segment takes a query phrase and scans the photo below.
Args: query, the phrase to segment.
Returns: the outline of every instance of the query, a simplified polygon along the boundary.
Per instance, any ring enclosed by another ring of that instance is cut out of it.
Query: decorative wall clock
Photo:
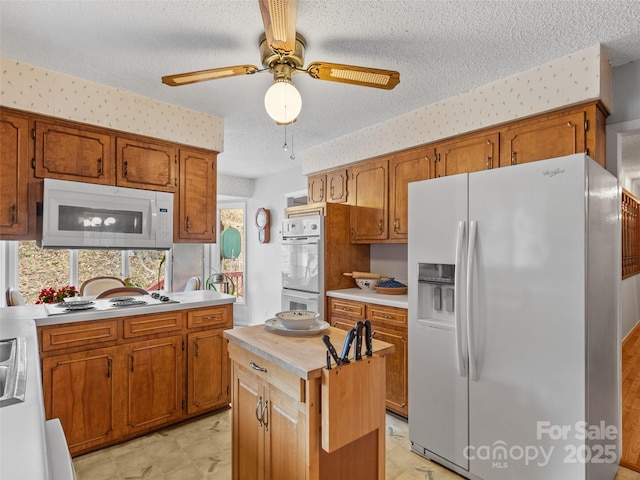
[[[270,239],[270,210],[263,208],[258,208],[256,212],[255,222],[258,229],[258,239],[260,243],[269,243]]]

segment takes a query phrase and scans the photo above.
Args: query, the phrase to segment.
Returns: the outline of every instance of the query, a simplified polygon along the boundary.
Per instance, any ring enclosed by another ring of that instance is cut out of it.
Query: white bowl
[[[285,328],[293,330],[305,330],[310,328],[319,317],[319,313],[305,310],[290,310],[276,313],[276,317],[280,320],[280,322]]]
[[[370,289],[373,290],[377,285],[379,281],[379,279],[364,278],[356,278],[358,279],[354,279],[358,287],[364,290]]]

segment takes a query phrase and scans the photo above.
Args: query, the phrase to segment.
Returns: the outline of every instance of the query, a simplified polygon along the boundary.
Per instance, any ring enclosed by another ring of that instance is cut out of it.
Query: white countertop
[[[197,308],[231,303],[235,302],[236,297],[209,290],[166,294],[181,303],[150,305],[108,310],[90,310],[60,315],[48,316],[44,305],[33,305],[0,308],[0,339],[7,339],[25,336],[27,348],[27,382],[24,402],[6,406],[0,408],[0,479],[23,480],[51,480],[45,433],[45,417],[41,379],[40,357],[37,338],[36,325],[60,324],[82,320],[94,320],[132,315],[138,315],[173,310]]]
[[[381,294],[374,290],[364,290],[356,287],[347,289],[333,290],[326,292],[327,296],[349,300],[369,303],[400,308],[408,309],[408,294],[398,295]]]
[[[50,475],[45,432],[45,419],[41,378],[39,350],[34,319],[42,310],[43,306],[6,307],[0,309],[0,339],[7,339],[25,336],[27,349],[27,380],[24,402],[0,407],[0,478],[16,480],[51,479]]]
[[[133,315],[139,315],[169,311],[206,307],[231,303],[235,303],[236,297],[210,290],[199,290],[195,291],[170,293],[159,292],[178,302],[176,303],[160,303],[130,307],[88,310],[81,310],[77,312],[49,316],[49,312],[54,311],[55,307],[39,305],[40,309],[38,314],[34,318],[38,326],[67,323],[81,321],[98,320]],[[133,298],[153,300],[145,296],[139,296]],[[98,302],[108,303],[109,299],[105,299]],[[67,300],[72,301],[78,298],[74,297]]]

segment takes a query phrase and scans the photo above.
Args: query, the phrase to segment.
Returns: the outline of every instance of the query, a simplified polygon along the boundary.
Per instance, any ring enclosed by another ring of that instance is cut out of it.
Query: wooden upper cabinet
[[[351,181],[352,208],[350,217],[351,239],[353,243],[368,243],[372,240],[385,240],[388,236],[388,177],[389,159],[370,161],[352,166]]]
[[[172,192],[176,190],[178,181],[177,174],[177,149],[172,146],[160,143],[145,142],[127,138],[117,137],[116,142],[117,176],[117,185],[125,187],[148,189],[157,191]]]
[[[323,173],[309,176],[308,181],[308,203],[318,203],[326,201],[326,174]]]
[[[336,203],[346,203],[349,197],[348,192],[348,184],[349,170],[343,167],[342,169],[332,170],[325,173],[315,174],[308,177],[308,203],[319,203],[323,202]]]
[[[348,202],[348,185],[349,169],[339,169],[327,172],[326,176],[327,196],[326,201],[332,203],[344,203]]]
[[[181,242],[215,243],[216,239],[216,166],[216,154],[181,149],[179,155],[179,168],[180,176],[178,201],[179,205],[174,210],[178,218],[174,232],[174,241]]]
[[[430,165],[429,158],[434,147],[426,147],[424,148],[419,148],[395,157],[389,160],[389,217],[391,224],[389,230],[389,239],[408,239],[408,185],[410,182],[423,180],[430,178]]]
[[[109,185],[115,185],[114,155],[111,135],[107,132],[89,127],[73,127],[60,124],[36,121],[35,126],[36,139],[35,166],[35,176],[42,178],[55,178],[59,179]]]
[[[0,170],[1,174],[0,179],[0,235],[26,235],[28,230],[28,188],[30,169],[29,138],[29,122],[27,118],[22,117],[3,112],[0,118]]]
[[[476,171],[494,168],[499,166],[499,142],[500,136],[498,132],[490,134],[473,135],[473,136],[438,144],[436,149],[435,164],[435,176],[440,177],[462,173],[468,173]]]
[[[586,137],[585,133],[586,121],[586,114],[584,110],[569,114],[557,115],[533,119],[521,122],[514,126],[507,128],[501,132],[501,147],[500,166],[514,165],[551,158],[569,155],[586,151]]]

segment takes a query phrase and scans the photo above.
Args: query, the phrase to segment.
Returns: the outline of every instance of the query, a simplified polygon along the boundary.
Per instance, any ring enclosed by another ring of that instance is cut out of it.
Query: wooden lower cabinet
[[[191,414],[207,410],[229,401],[230,392],[229,383],[229,365],[226,345],[227,341],[223,337],[222,330],[206,331],[188,334],[187,351],[187,392],[187,413]]]
[[[43,360],[42,365],[44,400],[47,419],[59,418],[63,426],[68,444],[71,452],[82,451],[115,440],[120,434],[117,403],[120,396],[118,378],[122,376],[119,371],[123,367],[122,357],[118,348],[105,348],[90,351],[49,357]]]
[[[305,479],[304,459],[305,455],[305,418],[304,411],[300,411],[299,402],[274,386],[262,380],[243,367],[236,364],[234,368],[234,385],[232,422],[234,434],[232,439],[233,461],[233,478],[239,480],[251,478],[278,479]]]
[[[353,328],[356,322],[369,319],[372,325],[374,338],[385,342],[394,345],[396,351],[386,356],[386,408],[391,411],[404,417],[408,417],[408,334],[407,309],[353,301],[333,297],[329,297],[329,311],[328,316],[330,325],[347,331]]]
[[[182,358],[182,335],[131,344],[124,348],[127,361],[126,376],[126,433],[133,433],[178,420],[182,415],[183,389]]]
[[[167,313],[143,315],[38,327],[46,419],[59,418],[67,437],[71,454],[76,455],[123,441],[194,415],[227,407],[230,400],[230,382],[227,340],[223,338],[222,331],[233,327],[232,304]],[[152,333],[145,336],[139,332],[131,339],[132,326],[147,326]],[[162,324],[167,331],[162,333]]]

